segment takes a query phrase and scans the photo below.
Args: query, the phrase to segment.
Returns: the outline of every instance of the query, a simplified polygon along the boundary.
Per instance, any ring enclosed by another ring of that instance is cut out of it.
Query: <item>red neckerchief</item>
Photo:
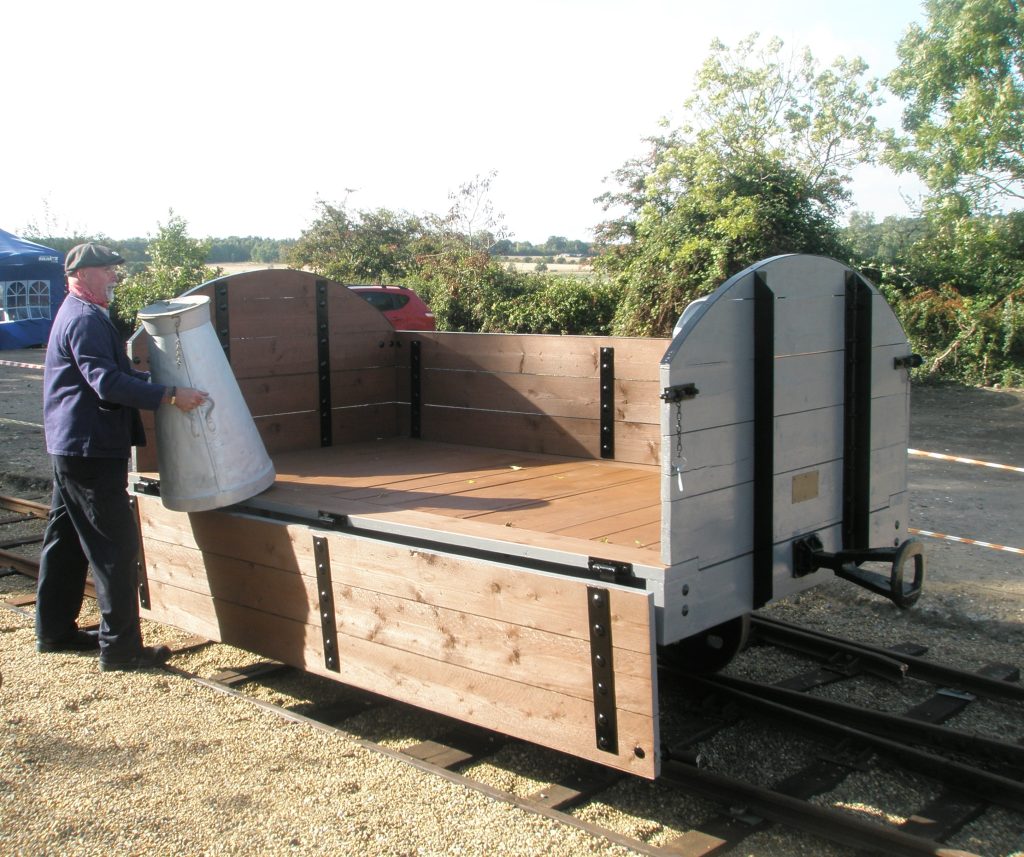
[[[69,281],[68,287],[70,294],[84,301],[102,307],[100,308],[109,309],[109,302],[106,297],[105,292],[102,300],[98,299],[85,289],[80,286],[77,281]]]

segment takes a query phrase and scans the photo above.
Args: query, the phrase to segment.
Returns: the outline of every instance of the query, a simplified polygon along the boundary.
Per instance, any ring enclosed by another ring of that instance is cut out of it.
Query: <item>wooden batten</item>
[[[221,513],[184,514],[167,511],[155,498],[140,497],[151,608],[146,615],[371,691],[644,776],[657,775],[658,747],[653,632],[653,595],[605,584],[611,600],[615,701],[619,745],[617,754],[596,749],[587,582],[351,535]],[[329,548],[340,673],[325,668],[312,536],[324,538]]]

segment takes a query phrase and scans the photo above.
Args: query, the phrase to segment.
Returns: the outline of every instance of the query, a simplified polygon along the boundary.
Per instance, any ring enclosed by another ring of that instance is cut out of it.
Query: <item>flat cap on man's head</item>
[[[102,267],[125,264],[126,259],[106,246],[94,243],[85,243],[74,246],[67,254],[65,261],[65,273],[69,274],[79,269],[89,267]]]

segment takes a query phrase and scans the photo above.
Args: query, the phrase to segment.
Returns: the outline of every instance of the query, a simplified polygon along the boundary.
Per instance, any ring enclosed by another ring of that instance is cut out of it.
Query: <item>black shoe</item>
[[[144,647],[129,654],[113,654],[103,653],[100,657],[100,671],[131,671],[158,668],[164,665],[172,653],[167,646],[157,646],[155,647]]]
[[[74,651],[91,651],[99,648],[99,640],[97,631],[86,631],[77,628],[72,634],[57,640],[37,639],[36,648],[39,653],[48,653]]]

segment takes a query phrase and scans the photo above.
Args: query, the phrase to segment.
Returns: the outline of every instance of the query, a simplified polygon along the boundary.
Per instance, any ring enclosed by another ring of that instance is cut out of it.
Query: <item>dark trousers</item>
[[[36,633],[38,638],[57,641],[75,632],[83,601],[87,570],[91,566],[101,618],[99,637],[101,652],[126,653],[137,650],[142,644],[139,618],[137,558],[139,547],[136,519],[127,494],[127,460],[53,455],[54,471],[53,497],[41,555],[36,607]]]

